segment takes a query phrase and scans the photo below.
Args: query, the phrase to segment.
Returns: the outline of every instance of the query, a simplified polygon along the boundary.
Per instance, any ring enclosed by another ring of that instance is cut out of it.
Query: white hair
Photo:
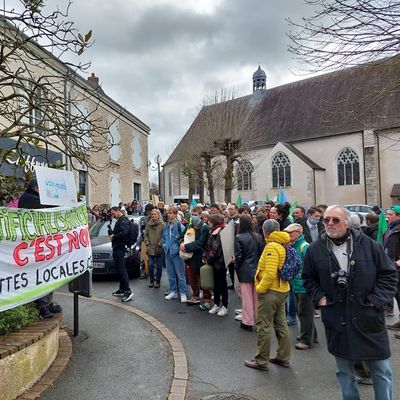
[[[325,212],[325,213],[333,209],[338,209],[342,210],[345,216],[345,219],[348,223],[350,227],[352,224],[352,220],[350,211],[343,206],[341,205],[339,205],[335,204],[337,205],[332,205],[328,207],[327,208]]]

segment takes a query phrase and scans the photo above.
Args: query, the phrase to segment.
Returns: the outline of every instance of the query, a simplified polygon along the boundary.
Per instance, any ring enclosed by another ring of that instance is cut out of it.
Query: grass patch
[[[19,330],[28,325],[38,320],[39,318],[39,313],[36,307],[33,303],[28,304],[20,306],[0,313],[0,335],[6,335],[11,332]]]

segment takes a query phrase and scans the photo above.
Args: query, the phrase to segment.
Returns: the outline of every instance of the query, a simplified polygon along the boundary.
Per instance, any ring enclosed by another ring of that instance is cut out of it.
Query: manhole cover
[[[218,393],[220,394],[215,394],[206,396],[201,398],[201,400],[257,400],[253,398],[245,395],[232,393]]]

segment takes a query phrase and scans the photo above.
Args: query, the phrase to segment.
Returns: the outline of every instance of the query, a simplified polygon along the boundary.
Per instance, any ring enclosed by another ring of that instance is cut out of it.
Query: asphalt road
[[[167,286],[165,273],[160,290],[147,288],[147,281],[141,280],[131,281],[135,296],[132,305],[154,316],[175,332],[184,345],[190,369],[190,381],[187,399],[192,400],[219,393],[238,393],[260,400],[279,400],[292,399],[301,400],[340,399],[339,391],[336,383],[334,359],[327,353],[323,327],[319,319],[316,320],[320,341],[313,350],[301,351],[294,349],[297,327],[290,327],[293,345],[291,368],[285,369],[270,364],[268,373],[245,368],[242,361],[254,357],[256,346],[256,333],[241,330],[234,318],[234,309],[240,306],[239,300],[233,291],[229,291],[230,313],[225,317],[219,317],[200,310],[197,306],[189,306],[176,300],[164,301],[164,292]],[[137,317],[126,316],[122,310],[109,311],[105,305],[97,306],[81,301],[81,328],[84,334],[93,335],[96,340],[79,340],[75,342],[76,349],[70,366],[60,380],[67,383],[56,384],[54,390],[59,386],[72,387],[81,375],[85,376],[84,394],[94,390],[99,396],[80,396],[85,399],[112,399],[112,393],[131,393],[129,387],[140,385],[142,392],[127,397],[131,399],[163,398],[158,396],[165,388],[172,373],[171,361],[166,344]],[[400,365],[400,340],[392,338],[392,361],[395,390],[394,399],[400,399],[399,369]],[[117,282],[110,280],[94,282],[95,296],[110,299],[112,291],[116,289]],[[361,398],[367,400],[374,398],[371,386],[360,386]],[[45,399],[70,399],[78,397],[66,395],[61,388],[56,397],[50,391]],[[65,310],[72,307],[72,299],[59,296]],[[71,313],[65,311],[67,323],[72,326]],[[106,343],[97,340],[100,332],[100,337],[107,338]],[[148,362],[151,372],[141,367]],[[277,344],[274,339],[271,357]],[[133,330],[137,327],[139,332],[137,336]],[[108,350],[105,355],[102,351],[105,346]],[[90,310],[93,306],[95,313]]]

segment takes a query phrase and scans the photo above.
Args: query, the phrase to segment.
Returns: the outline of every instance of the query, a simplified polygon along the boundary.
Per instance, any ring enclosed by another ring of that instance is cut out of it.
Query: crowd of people
[[[143,242],[148,260],[149,288],[159,288],[164,265],[167,273],[169,288],[164,300],[180,299],[182,303],[199,306],[201,310],[224,318],[229,312],[229,289],[234,289],[242,304],[241,308],[235,310],[235,319],[240,321],[240,327],[246,331],[257,330],[257,348],[254,359],[244,361],[247,367],[266,371],[270,363],[283,367],[290,367],[291,343],[288,325],[299,325],[296,350],[311,350],[318,341],[318,335],[314,320],[320,312],[326,333],[328,349],[336,358],[337,376],[343,399],[359,399],[357,383],[362,379],[374,385],[376,399],[392,399],[392,380],[387,328],[400,332],[400,320],[386,327],[385,316],[393,315],[393,299],[400,303],[400,294],[397,285],[400,268],[400,206],[394,206],[387,211],[388,229],[384,233],[381,244],[377,242],[380,209],[367,215],[364,221],[341,206],[313,205],[306,210],[300,206],[291,209],[290,203],[276,204],[271,201],[259,207],[240,206],[222,203],[207,205],[198,204],[190,210],[187,204],[165,207],[162,201],[155,207],[149,203],[144,209],[145,223]],[[227,266],[220,235],[231,221],[234,226],[234,253]],[[282,279],[284,269],[291,265],[293,256],[300,266],[294,278],[289,280]],[[120,289],[112,295],[123,296],[123,301],[131,301],[130,289]],[[278,344],[275,357],[271,357],[271,340],[274,331]],[[213,285],[203,283],[211,277],[201,273],[203,267],[212,274]],[[122,205],[118,209],[122,216],[130,211]],[[396,332],[395,337],[400,339],[400,334]]]

